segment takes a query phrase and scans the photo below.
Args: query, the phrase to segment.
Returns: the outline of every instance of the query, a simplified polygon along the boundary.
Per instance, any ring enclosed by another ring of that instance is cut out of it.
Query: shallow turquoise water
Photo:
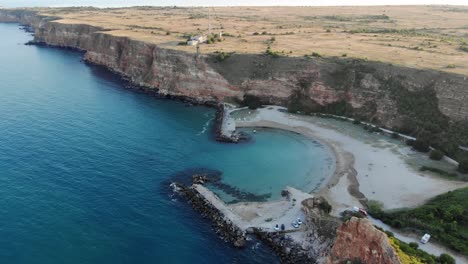
[[[324,175],[330,156],[323,146],[291,133],[272,131],[258,131],[251,143],[235,145],[218,143],[212,140],[210,122],[214,114],[214,110],[204,107],[187,107],[182,103],[154,98],[122,88],[122,82],[105,70],[80,63],[81,53],[63,50],[23,45],[30,37],[14,24],[0,24],[0,114],[0,263],[219,263],[221,259],[227,263],[260,263],[277,261],[268,249],[253,244],[244,250],[237,250],[224,243],[211,230],[208,222],[202,219],[183,202],[173,198],[165,183],[178,171],[196,167],[204,167],[224,171],[223,181],[241,190],[260,194],[271,192],[274,198],[285,185],[314,189]]]

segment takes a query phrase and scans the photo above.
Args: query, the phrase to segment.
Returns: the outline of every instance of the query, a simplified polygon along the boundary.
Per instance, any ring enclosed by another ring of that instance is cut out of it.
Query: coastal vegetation
[[[423,153],[429,152],[430,148],[427,142],[423,140],[417,139],[418,140],[410,141],[408,142],[412,142],[411,145],[415,150],[421,152],[425,152]]]
[[[461,45],[460,48],[461,51],[468,52],[468,44],[463,44],[465,45]]]
[[[273,51],[270,46],[268,46],[265,52],[265,54],[274,58],[276,58],[280,56],[281,54],[281,53],[277,51]]]
[[[218,62],[221,62],[227,59],[233,55],[235,53],[233,52],[217,52],[216,57],[215,57]]]
[[[415,209],[406,209],[386,212],[382,210],[382,205],[373,201],[369,202],[368,208],[371,215],[394,227],[409,230],[414,230],[423,233],[430,233],[432,238],[449,247],[454,250],[468,256],[468,188],[458,189],[435,197],[425,204]]]
[[[442,151],[435,149],[431,150],[431,151],[429,155],[430,159],[435,160],[441,160],[443,158],[444,154]]]
[[[241,105],[246,106],[250,109],[256,109],[262,106],[262,104],[261,100],[258,96],[247,94],[245,95],[244,95]]]
[[[225,39],[224,38],[217,34],[209,34],[207,37],[207,44],[213,44],[217,42],[221,42]]]
[[[368,63],[355,60],[332,72],[327,84],[345,92],[349,91],[360,86],[365,76],[371,75],[382,84],[381,90],[389,94],[395,103],[400,122],[395,123],[395,127],[384,127],[399,133],[418,138],[407,142],[416,150],[422,152],[429,152],[433,148],[438,150],[432,154],[435,159],[442,153],[458,161],[468,160],[468,153],[460,149],[459,145],[468,145],[468,126],[468,122],[451,120],[440,111],[438,98],[435,90],[434,83],[430,82],[423,88],[411,90],[404,84],[405,79],[394,76],[386,78],[378,73],[376,67],[371,67]],[[325,105],[321,105],[311,99],[307,98],[308,94],[303,87],[298,87],[291,97],[288,106],[290,112],[299,112],[307,114],[314,113],[322,113],[343,116],[356,119],[379,126],[383,123],[376,118],[377,106],[375,102],[368,102],[359,108],[354,108],[345,98]],[[468,171],[462,168],[458,170],[465,173]],[[372,128],[368,131],[374,132]]]
[[[430,171],[439,175],[445,177],[449,178],[454,179],[458,176],[458,174],[454,172],[448,172],[444,170],[438,168],[426,166],[422,166],[420,169],[420,171]]]
[[[444,253],[439,256],[435,256],[428,253],[418,248],[419,247],[417,243],[406,243],[394,237],[391,233],[387,233],[389,241],[392,246],[395,250],[403,264],[455,264],[455,261],[453,257],[449,255]]]
[[[468,174],[468,158],[464,158],[464,159],[459,161],[458,171],[465,174]]]

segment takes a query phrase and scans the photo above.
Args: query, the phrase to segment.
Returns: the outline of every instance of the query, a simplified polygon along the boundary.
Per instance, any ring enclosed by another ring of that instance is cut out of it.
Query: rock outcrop
[[[349,262],[354,263],[381,264],[397,264],[401,263],[395,251],[389,242],[386,234],[375,228],[369,220],[354,217],[341,225],[336,232],[336,238],[326,262],[328,264],[339,264]]]

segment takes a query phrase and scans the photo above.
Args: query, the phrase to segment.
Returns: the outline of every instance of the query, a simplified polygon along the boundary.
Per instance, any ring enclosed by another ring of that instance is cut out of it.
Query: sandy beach
[[[311,117],[299,115],[294,115],[281,111],[282,107],[272,106],[255,110],[247,117],[234,119],[237,127],[267,127],[292,131],[317,140],[330,147],[336,158],[336,169],[334,173],[319,192],[319,195],[325,196],[333,206],[332,214],[337,215],[342,211],[353,206],[360,206],[368,200],[376,200],[382,202],[385,209],[392,209],[418,206],[436,195],[460,188],[468,186],[467,182],[451,181],[418,171],[407,164],[403,155],[399,155],[391,150],[401,146],[386,140],[385,135],[380,139],[382,144],[394,144],[395,146],[383,148],[361,140],[318,123]]]

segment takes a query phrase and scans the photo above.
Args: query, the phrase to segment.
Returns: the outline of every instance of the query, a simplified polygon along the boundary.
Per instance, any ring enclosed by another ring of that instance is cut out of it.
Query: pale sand
[[[243,202],[229,205],[225,203],[214,193],[202,185],[194,184],[194,188],[207,200],[215,207],[228,219],[236,226],[245,231],[247,229],[251,227],[260,228],[265,231],[274,232],[274,228],[276,224],[280,225],[284,223],[286,230],[293,231],[302,231],[291,226],[291,223],[295,221],[299,218],[304,222],[304,214],[302,211],[302,207],[301,202],[306,199],[314,197],[311,195],[290,187],[285,188],[289,193],[289,197],[283,197],[281,200],[269,202]]]
[[[403,156],[392,152],[391,148],[381,148],[319,124],[310,117],[289,114],[277,111],[282,107],[270,106],[255,111],[254,119],[236,120],[236,127],[265,127],[281,129],[295,132],[315,139],[329,146],[333,151],[336,157],[336,171],[319,193],[327,198],[333,206],[333,214],[337,215],[341,210],[355,206],[360,206],[367,200],[376,200],[383,203],[385,209],[391,209],[418,206],[436,195],[460,188],[468,186],[466,182],[451,181],[425,174],[410,167],[405,161]],[[394,144],[389,141],[387,144]],[[384,135],[381,140],[385,140]]]

